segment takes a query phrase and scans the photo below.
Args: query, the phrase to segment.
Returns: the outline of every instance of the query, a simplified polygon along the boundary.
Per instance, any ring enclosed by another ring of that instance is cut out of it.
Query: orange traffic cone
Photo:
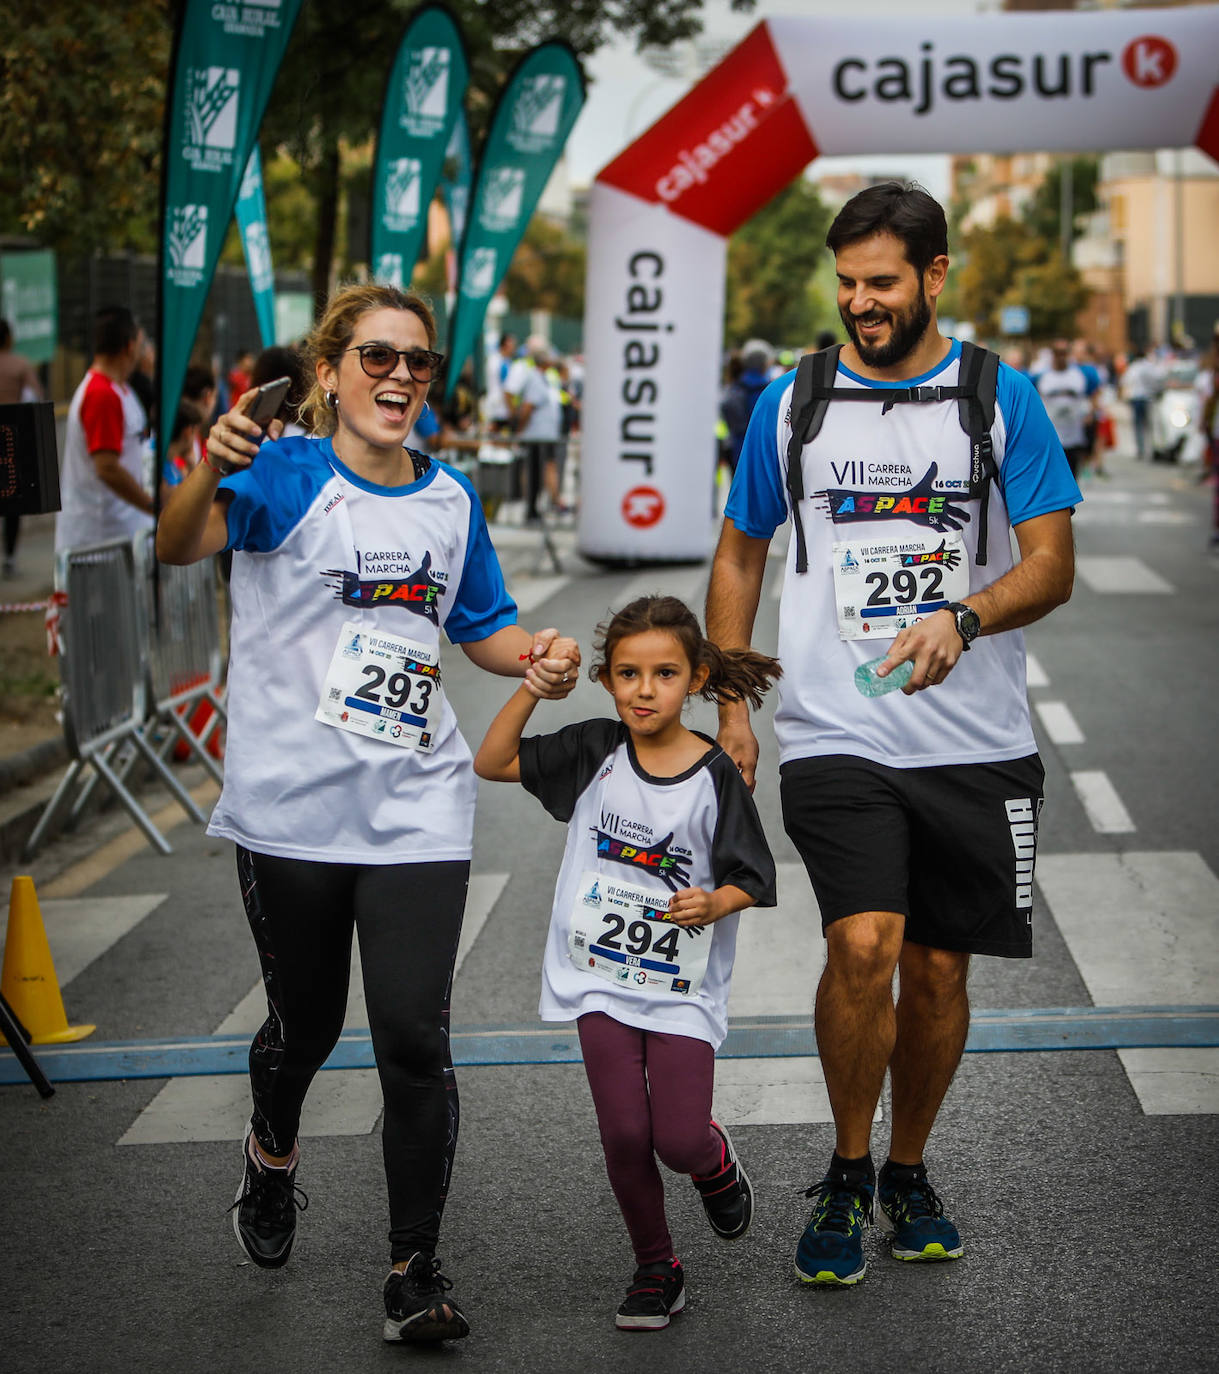
[[[64,1043],[82,1039],[96,1030],[94,1025],[69,1026],[32,878],[28,876],[13,877],[0,990],[13,1012],[30,1033],[34,1044]]]

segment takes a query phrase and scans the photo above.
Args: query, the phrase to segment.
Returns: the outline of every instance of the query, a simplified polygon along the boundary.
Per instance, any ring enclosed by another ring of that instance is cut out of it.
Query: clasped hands
[[[556,628],[549,628],[534,634],[524,676],[526,689],[541,700],[562,700],[575,688],[581,661],[579,646],[573,638],[562,636]]]

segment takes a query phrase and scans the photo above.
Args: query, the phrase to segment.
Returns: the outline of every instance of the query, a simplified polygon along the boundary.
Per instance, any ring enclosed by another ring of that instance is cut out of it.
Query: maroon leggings
[[[637,1029],[623,1024],[604,1013],[591,1012],[577,1019],[583,1058],[595,1106],[610,1183],[624,1217],[639,1266],[667,1259],[675,1254],[665,1215],[663,1186],[655,1158],[677,1173],[708,1175],[722,1167],[721,1139],[710,1127],[715,1054],[709,1043],[692,1037]]]

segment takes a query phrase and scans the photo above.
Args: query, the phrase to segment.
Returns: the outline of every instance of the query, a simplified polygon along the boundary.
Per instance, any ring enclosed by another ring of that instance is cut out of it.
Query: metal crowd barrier
[[[179,739],[219,784],[223,772],[206,747],[226,716],[223,700],[223,676],[215,560],[210,558],[186,566],[160,565],[156,597],[150,581],[146,594],[150,608],[159,599],[159,614],[149,616],[148,668],[150,697],[155,717],[168,727],[161,755],[165,759]],[[149,533],[145,564],[151,578],[152,547]],[[207,715],[197,731],[193,726],[199,715]]]
[[[214,590],[209,603],[203,591],[204,573],[193,568],[168,570],[193,576],[163,578],[170,586],[165,601],[174,609],[153,632],[148,581],[150,555],[148,534],[59,552],[56,557],[55,589],[66,597],[60,612],[60,664],[64,733],[72,761],[26,844],[25,858],[33,856],[70,798],[69,826],[79,819],[98,781],[108,786],[155,848],[165,855],[173,851],[127,785],[127,778],[137,759],[142,759],[192,818],[202,825],[206,818],[149,738],[157,722],[181,724],[174,705],[210,697],[218,719],[223,715],[218,694],[220,664],[218,623]],[[212,561],[205,560],[206,581],[214,588]],[[200,626],[186,624],[194,613],[201,617]]]

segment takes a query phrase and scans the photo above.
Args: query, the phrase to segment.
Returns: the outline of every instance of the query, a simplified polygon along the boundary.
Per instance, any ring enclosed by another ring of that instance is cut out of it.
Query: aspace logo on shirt
[[[425,552],[419,568],[408,576],[361,577],[360,573],[341,569],[326,570],[322,575],[333,580],[330,584],[344,604],[359,607],[375,607],[396,605],[438,624],[438,610],[440,599],[448,590],[442,583],[441,575],[431,572],[431,552]]]
[[[938,464],[932,462],[923,478],[908,488],[883,492],[827,488],[814,493],[814,500],[825,507],[835,524],[880,520],[903,520],[938,531],[959,529],[971,518],[969,512],[959,502],[964,499],[960,494],[935,489]]]
[[[673,831],[652,846],[644,846],[620,839],[598,828],[594,828],[598,860],[607,860],[630,867],[644,869],[657,877],[673,892],[689,885],[689,873],[690,855],[670,851],[669,846],[674,838]]]

